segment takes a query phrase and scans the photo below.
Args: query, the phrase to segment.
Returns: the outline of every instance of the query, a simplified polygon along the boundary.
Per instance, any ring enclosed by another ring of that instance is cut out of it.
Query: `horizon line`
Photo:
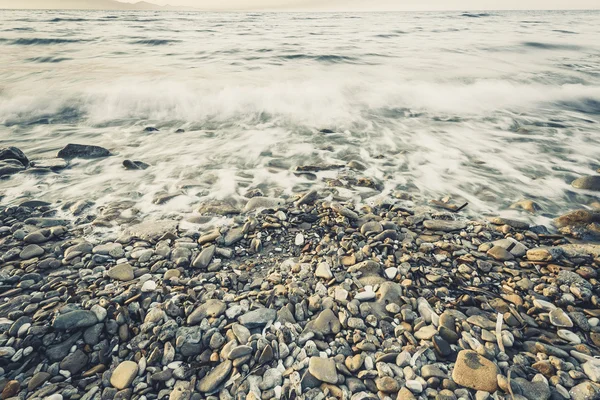
[[[104,11],[127,12],[135,11],[152,12],[224,12],[239,12],[247,13],[251,12],[260,13],[283,13],[290,12],[299,13],[303,12],[338,13],[373,13],[396,12],[494,12],[531,11],[600,11],[600,8],[580,8],[532,9],[525,8],[521,9],[442,9],[420,10],[411,9],[403,10],[392,9],[386,10],[309,10],[293,9],[289,10],[271,9],[258,10],[244,9],[233,9],[229,10],[219,9],[200,9],[191,7],[166,5],[164,6],[156,5],[157,9],[135,9],[87,8],[89,9],[81,8],[6,8],[0,7],[1,11]],[[181,9],[169,9],[169,7],[183,8]],[[124,3],[127,4],[136,4],[134,3]]]

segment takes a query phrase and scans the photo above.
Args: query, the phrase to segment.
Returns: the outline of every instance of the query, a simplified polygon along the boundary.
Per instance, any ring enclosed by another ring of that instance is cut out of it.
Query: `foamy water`
[[[67,143],[95,144],[108,148],[115,156],[98,160],[75,160],[66,171],[42,175],[22,173],[0,182],[2,204],[17,204],[28,199],[65,202],[88,199],[99,206],[130,199],[142,213],[186,214],[208,198],[243,200],[249,190],[258,188],[267,196],[283,196],[325,185],[323,179],[370,178],[378,184],[376,190],[348,185],[330,188],[336,197],[369,201],[403,191],[423,200],[447,196],[470,203],[470,212],[519,214],[508,206],[526,197],[541,204],[545,218],[593,202],[595,194],[571,189],[571,179],[593,173],[600,165],[600,12],[550,12],[314,14],[298,13],[233,14],[205,13],[0,11],[0,144],[20,147],[32,160],[52,157]],[[296,173],[296,166],[346,164],[355,159],[368,168],[362,172],[346,168],[316,172],[316,176]],[[152,165],[146,171],[127,171],[121,166],[124,159],[140,160]],[[158,194],[180,194],[164,204],[153,204]],[[143,132],[149,126],[160,128],[159,132]]]

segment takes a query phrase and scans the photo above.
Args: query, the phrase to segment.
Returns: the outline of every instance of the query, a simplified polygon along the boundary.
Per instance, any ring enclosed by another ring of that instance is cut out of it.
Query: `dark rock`
[[[128,170],[144,170],[150,167],[150,165],[141,161],[124,160],[123,162],[123,166]]]
[[[107,157],[111,155],[110,151],[104,148],[97,146],[89,145],[73,144],[69,144],[61,150],[60,150],[57,156],[64,159],[68,160],[76,158],[89,159],[100,158]]]
[[[9,160],[15,160],[19,162],[23,167],[27,167],[29,165],[29,161],[25,154],[19,149],[11,146],[12,147],[6,147],[0,148],[0,161]]]
[[[60,369],[69,371],[73,376],[79,372],[86,366],[89,359],[87,355],[82,351],[78,349],[74,352],[68,355],[60,364]]]
[[[58,330],[64,330],[85,328],[93,325],[98,323],[97,317],[92,311],[82,310],[78,310],[58,315],[55,319],[52,326]]]

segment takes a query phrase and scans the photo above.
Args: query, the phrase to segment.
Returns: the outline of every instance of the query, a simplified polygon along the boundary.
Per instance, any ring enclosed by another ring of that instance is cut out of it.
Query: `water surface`
[[[22,173],[0,182],[3,204],[17,204],[26,199],[69,202],[87,198],[99,206],[130,199],[142,213],[188,213],[206,199],[241,199],[256,188],[269,196],[285,196],[326,184],[336,197],[370,201],[402,192],[423,200],[450,195],[458,201],[468,201],[471,213],[518,213],[509,209],[510,204],[525,197],[539,203],[547,217],[593,202],[594,194],[573,190],[568,183],[580,175],[593,174],[600,164],[600,12],[376,13],[198,13],[51,11],[0,11],[0,144],[20,147],[32,160],[52,157],[67,143],[96,144],[110,149],[115,156],[99,160],[76,160],[63,172],[41,175]],[[367,170],[332,169],[301,175],[295,168],[305,165],[344,165],[353,160],[361,162]],[[145,171],[125,171],[121,164],[124,159],[142,160],[153,166]],[[164,204],[154,204],[158,195],[180,194]],[[355,185],[361,177],[370,180],[372,188]],[[159,132],[144,132],[147,126],[157,127]]]

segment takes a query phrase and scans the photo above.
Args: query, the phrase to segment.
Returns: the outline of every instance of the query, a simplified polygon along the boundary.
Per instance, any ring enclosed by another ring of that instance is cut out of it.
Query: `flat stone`
[[[243,357],[252,353],[254,349],[250,346],[245,345],[241,345],[232,349],[227,356],[228,359],[233,360]]]
[[[191,267],[198,268],[205,268],[209,265],[212,260],[215,253],[216,247],[214,244],[203,249],[193,262]]]
[[[127,388],[130,386],[137,375],[138,371],[138,364],[132,361],[122,361],[113,372],[111,376],[110,381],[111,385],[117,389],[120,390]]]
[[[309,361],[309,365],[308,370],[312,376],[320,381],[333,384],[337,384],[337,375],[335,363],[333,359],[317,357],[311,357]]]
[[[420,394],[423,390],[423,386],[421,382],[413,379],[414,380],[407,380],[405,384],[408,389],[413,393]]]
[[[499,225],[508,225],[516,229],[520,229],[524,230],[529,228],[529,223],[522,221],[516,220],[500,217],[493,217],[489,218],[489,220],[492,224]]]
[[[30,392],[36,389],[42,385],[51,378],[51,374],[50,373],[41,371],[34,374],[28,383],[27,387]]]
[[[43,248],[42,248],[36,244],[31,244],[27,246],[20,252],[20,254],[19,255],[21,259],[26,260],[38,257],[44,254],[44,252]]]
[[[238,322],[243,325],[250,329],[265,326],[266,324],[275,320],[277,316],[277,311],[273,309],[261,308],[249,312],[238,317]]]
[[[226,360],[221,363],[211,371],[203,378],[199,382],[197,387],[200,392],[205,393],[211,393],[215,391],[218,387],[229,375],[231,371],[234,363],[230,360]]]
[[[547,262],[555,260],[561,257],[563,252],[559,248],[545,247],[541,247],[528,250],[526,254],[528,260],[531,261]]]
[[[498,389],[497,376],[499,372],[498,368],[494,363],[472,350],[463,350],[459,352],[452,374],[452,378],[456,384],[475,390],[478,390],[493,393]]]
[[[493,258],[498,261],[507,261],[512,260],[514,259],[514,255],[506,249],[502,247],[498,246],[495,246],[488,250],[487,255]]]
[[[85,328],[94,325],[98,322],[96,315],[92,311],[82,310],[77,310],[66,313],[58,315],[54,320],[52,326],[57,330],[65,330]]]
[[[432,325],[428,325],[421,328],[416,332],[414,333],[414,337],[420,340],[429,340],[438,333],[437,329]]]
[[[57,157],[69,160],[75,158],[90,159],[107,157],[111,155],[110,151],[104,148],[97,146],[89,145],[73,144],[69,144],[58,152]]]
[[[114,280],[125,281],[130,281],[134,279],[134,273],[133,268],[130,264],[126,263],[121,263],[123,264],[118,264],[113,267],[107,272],[107,276]]]
[[[528,249],[527,247],[520,242],[512,238],[507,238],[505,239],[501,239],[493,242],[493,245],[501,247],[505,249],[511,248],[510,253],[516,257],[521,257],[525,255]]]
[[[198,307],[188,316],[187,323],[190,325],[194,325],[200,323],[203,319],[208,318],[215,318],[223,314],[227,308],[226,304],[222,301],[217,299],[209,299],[203,304]]]
[[[560,329],[557,331],[557,335],[561,338],[568,341],[573,344],[579,344],[582,342],[581,341],[580,337],[576,334],[568,330],[564,329]]]
[[[442,379],[446,379],[447,378],[447,374],[441,370],[438,366],[429,364],[430,365],[424,365],[421,369],[421,373],[420,371],[421,376],[425,379],[428,379],[434,377]]]
[[[563,310],[559,308],[555,308],[554,310],[550,311],[549,315],[550,321],[554,326],[562,328],[569,328],[573,327],[573,322],[569,317]]]
[[[467,322],[478,327],[489,330],[494,330],[496,324],[484,316],[482,315],[474,315],[467,318]]]
[[[465,229],[467,225],[465,221],[436,220],[427,220],[423,222],[423,226],[429,230],[438,231],[448,232],[460,230]]]

